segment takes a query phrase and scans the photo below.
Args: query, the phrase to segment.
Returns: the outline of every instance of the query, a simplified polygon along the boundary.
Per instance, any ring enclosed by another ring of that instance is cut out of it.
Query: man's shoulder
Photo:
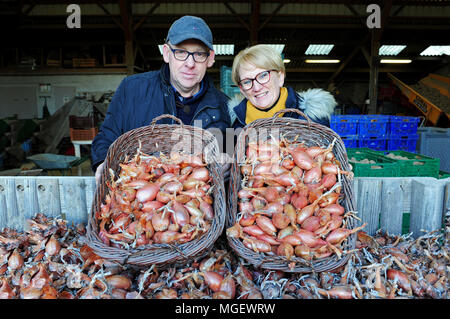
[[[159,70],[155,71],[150,71],[142,73],[135,74],[127,76],[124,80],[128,86],[137,86],[145,84],[148,84],[149,81],[154,81],[159,78]]]

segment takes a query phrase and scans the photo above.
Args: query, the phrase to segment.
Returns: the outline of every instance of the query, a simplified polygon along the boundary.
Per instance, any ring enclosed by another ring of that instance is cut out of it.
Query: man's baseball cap
[[[183,16],[172,24],[168,32],[166,42],[170,41],[170,43],[176,45],[186,40],[191,39],[195,39],[199,40],[212,50],[213,50],[213,39],[212,34],[210,29],[203,19],[193,16]]]

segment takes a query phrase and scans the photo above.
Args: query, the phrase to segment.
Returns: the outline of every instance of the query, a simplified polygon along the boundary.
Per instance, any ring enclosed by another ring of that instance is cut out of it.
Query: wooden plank
[[[49,217],[56,217],[60,216],[61,212],[60,193],[60,189],[59,185],[58,178],[36,178],[36,192],[38,200],[39,211]]]
[[[5,205],[6,208],[4,213],[0,213],[0,215],[5,217],[2,225],[1,223],[0,228],[9,227],[21,231],[23,230],[25,219],[19,213],[16,196],[16,186],[15,179],[8,178],[6,179],[1,179],[0,182],[1,189],[3,189]]]
[[[358,185],[358,196],[357,203],[358,216],[363,220],[359,224],[367,222],[366,226],[363,230],[370,235],[374,235],[378,229],[379,223],[379,219],[381,208],[381,203],[382,181],[378,179],[373,180],[359,180]]]
[[[450,211],[450,178],[448,178],[443,181],[445,183],[444,190],[444,203],[443,205],[444,213]]]
[[[6,227],[8,218],[7,213],[7,208],[6,189],[6,179],[4,178],[0,178],[0,230]]]
[[[61,194],[61,214],[62,218],[75,225],[79,223],[86,223],[87,219],[87,212],[86,195],[85,188],[86,190],[86,185],[83,178],[78,178],[76,179],[60,179]]]
[[[17,205],[17,214],[20,216],[25,216],[25,212],[27,209],[27,203],[25,199],[25,190],[28,186],[27,183],[24,178],[16,178],[15,181],[14,192],[15,190],[15,197]]]
[[[415,179],[411,182],[411,204],[410,227],[410,232],[412,232],[412,236],[415,238],[422,236],[426,232],[432,231],[442,227],[444,195],[444,183],[438,182],[432,183]]]
[[[388,234],[397,235],[402,235],[403,205],[403,199],[406,195],[407,181],[404,179],[396,179],[394,180],[383,180],[381,196],[381,209],[380,228],[387,231]]]
[[[86,198],[86,210],[87,208],[86,215],[86,219],[85,223],[87,224],[87,221],[90,215],[93,201],[94,199],[96,188],[95,178],[89,177],[84,178],[84,180],[86,186],[85,190]]]
[[[16,194],[17,202],[19,210],[19,214],[26,219],[32,218],[35,214],[39,212],[39,207],[37,199],[36,188],[36,179],[32,178],[24,178],[22,179],[16,179]]]

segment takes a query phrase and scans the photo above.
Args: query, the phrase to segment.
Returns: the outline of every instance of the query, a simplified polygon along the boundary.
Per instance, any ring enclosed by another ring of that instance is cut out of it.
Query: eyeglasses
[[[176,60],[183,61],[187,60],[190,55],[192,55],[194,61],[198,63],[202,63],[206,61],[210,54],[209,52],[191,52],[181,49],[176,49],[172,48],[169,44],[167,44],[173,53]]]
[[[273,69],[271,70],[264,71],[256,75],[256,77],[252,79],[247,78],[242,80],[238,82],[239,87],[246,91],[246,90],[250,90],[253,86],[253,82],[256,80],[259,84],[264,84],[269,82],[270,80],[270,72],[273,71],[278,71],[274,69]]]

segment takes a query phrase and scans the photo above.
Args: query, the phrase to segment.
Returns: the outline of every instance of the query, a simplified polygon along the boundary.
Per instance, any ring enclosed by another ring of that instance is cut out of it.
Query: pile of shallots
[[[153,266],[139,269],[128,265],[122,265],[97,256],[85,243],[85,227],[81,224],[74,227],[63,220],[38,214],[32,219],[28,220],[26,233],[4,228],[0,233],[0,299],[205,299],[323,299],[332,298],[347,299],[430,298],[443,299],[448,298],[449,283],[447,273],[449,243],[443,232],[434,231],[414,239],[409,235],[393,236],[379,230],[373,237],[361,231],[357,234],[356,248],[345,265],[327,272],[299,273],[289,273],[256,268],[234,254],[227,245],[225,238],[219,237],[209,255],[181,266],[159,269]],[[447,221],[447,232],[450,225]]]
[[[341,174],[351,174],[341,169],[341,165],[332,152],[334,142],[327,147],[312,146],[308,147],[305,143],[272,138],[262,142],[248,142],[245,160],[240,166],[242,177],[241,187],[238,193],[238,207],[237,222],[227,230],[227,236],[241,239],[245,247],[256,252],[280,255],[289,260],[296,256],[308,260],[327,257],[333,254],[342,255],[341,244],[349,235],[358,231],[364,226],[348,230],[345,226],[346,217],[353,214],[346,211],[340,203],[342,196]]]
[[[168,157],[161,153],[159,157],[142,153],[139,147],[135,156],[119,164],[121,168],[117,180],[114,173],[110,168],[111,181],[107,183],[110,192],[105,196],[105,202],[100,205],[100,209],[95,215],[98,225],[98,234],[104,244],[127,249],[154,243],[186,243],[198,237],[209,230],[214,216],[212,190],[212,180],[208,169],[202,159],[202,155],[189,155],[173,152]]]

